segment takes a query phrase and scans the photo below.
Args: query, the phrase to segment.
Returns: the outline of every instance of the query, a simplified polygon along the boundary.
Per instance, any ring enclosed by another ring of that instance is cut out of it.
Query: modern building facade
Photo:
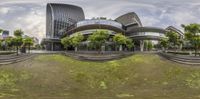
[[[77,6],[66,4],[48,3],[46,7],[46,38],[44,39],[43,40],[45,44],[45,46],[47,50],[61,50],[62,48],[62,46],[60,42],[60,39],[64,32],[65,31],[69,29],[70,27],[71,26],[79,21],[81,21],[85,19],[85,17],[82,8],[81,8]]]
[[[110,34],[112,36],[118,33],[121,33],[130,38],[134,39],[134,40],[136,44],[136,48],[142,51],[143,51],[144,45],[144,40],[159,40],[163,38],[166,38],[165,33],[169,31],[173,31],[177,33],[182,37],[183,33],[179,30],[174,27],[170,26],[169,27],[165,29],[156,27],[144,27],[141,22],[140,19],[136,13],[134,12],[127,13],[118,17],[114,20],[100,19],[85,19],[84,13],[82,9],[82,8],[76,6],[64,4],[47,4],[47,21],[46,34],[47,38],[42,41],[48,42],[47,41],[50,43],[46,43],[46,49],[49,50],[59,50],[61,49],[60,38],[65,36],[69,36],[77,32],[83,33],[84,36],[87,37],[93,33],[93,31],[99,30],[100,29],[107,30]],[[82,44],[86,44],[87,46],[87,41],[83,41]],[[108,45],[113,43],[111,39],[111,42],[108,42]]]

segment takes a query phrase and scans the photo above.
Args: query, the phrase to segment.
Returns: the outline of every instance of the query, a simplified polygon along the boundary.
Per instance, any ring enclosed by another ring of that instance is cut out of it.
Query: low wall
[[[79,60],[83,60],[94,61],[106,61],[110,60],[119,59],[124,57],[129,56],[135,53],[132,52],[117,52],[119,53],[115,52],[109,53],[108,52],[106,53],[100,54],[96,52],[88,52],[90,53],[84,52],[65,52],[65,55],[72,57]]]

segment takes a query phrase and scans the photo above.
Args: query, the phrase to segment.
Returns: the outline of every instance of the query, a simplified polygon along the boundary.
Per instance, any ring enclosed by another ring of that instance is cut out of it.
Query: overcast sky
[[[0,0],[0,28],[2,28],[10,31],[11,35],[13,32],[13,30],[20,28],[25,31],[25,35],[34,36],[41,40],[45,36],[46,16],[46,4],[53,2],[71,4],[79,6],[83,8],[86,18],[99,17],[105,17],[113,19],[123,14],[130,12],[136,12],[140,18],[144,26],[151,26],[165,28],[170,25],[174,26],[180,29],[183,29],[179,26],[182,24],[196,23],[200,23],[200,0]]]

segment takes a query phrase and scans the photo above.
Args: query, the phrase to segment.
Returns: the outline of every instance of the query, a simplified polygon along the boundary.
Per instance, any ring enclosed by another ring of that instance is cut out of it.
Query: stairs
[[[166,53],[159,52],[161,53],[158,53],[159,55],[171,61],[172,61],[183,64],[192,65],[200,65],[200,57],[197,57],[185,55],[178,55]]]
[[[0,55],[0,65],[3,65],[15,63],[19,62],[24,61],[31,58],[35,56],[35,54],[22,54],[18,55],[12,54],[14,55]]]

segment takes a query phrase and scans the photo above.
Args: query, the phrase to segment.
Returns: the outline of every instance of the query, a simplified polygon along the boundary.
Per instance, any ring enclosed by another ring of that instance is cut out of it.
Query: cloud
[[[187,24],[197,22],[195,23],[200,23],[200,1],[198,0],[162,0],[107,0],[103,0],[99,2],[92,0],[25,0],[0,0],[0,27],[8,30],[12,33],[16,29],[20,28],[24,30],[26,35],[34,36],[39,38],[41,40],[45,35],[45,25],[46,27],[45,20],[46,22],[45,16],[46,12],[45,11],[45,7],[47,2],[55,2],[71,4],[76,5],[82,7],[85,13],[86,18],[98,17],[102,16],[114,19],[123,14],[130,12],[136,12],[140,18],[144,26],[152,26],[165,28],[170,25],[172,25],[180,29],[181,29],[180,24]]]
[[[39,38],[40,40],[44,37],[45,33],[45,10],[44,6],[43,6],[39,4],[27,4],[30,6],[23,6],[23,4],[8,4],[1,7],[0,8],[0,9],[5,8],[10,9],[3,12],[4,13],[0,13],[0,19],[4,19],[0,21],[0,26],[1,28],[9,30],[12,33],[16,29],[22,29],[25,33],[25,35],[29,35],[30,36]]]
[[[7,14],[9,10],[10,9],[6,7],[2,7],[0,10],[0,14]]]

